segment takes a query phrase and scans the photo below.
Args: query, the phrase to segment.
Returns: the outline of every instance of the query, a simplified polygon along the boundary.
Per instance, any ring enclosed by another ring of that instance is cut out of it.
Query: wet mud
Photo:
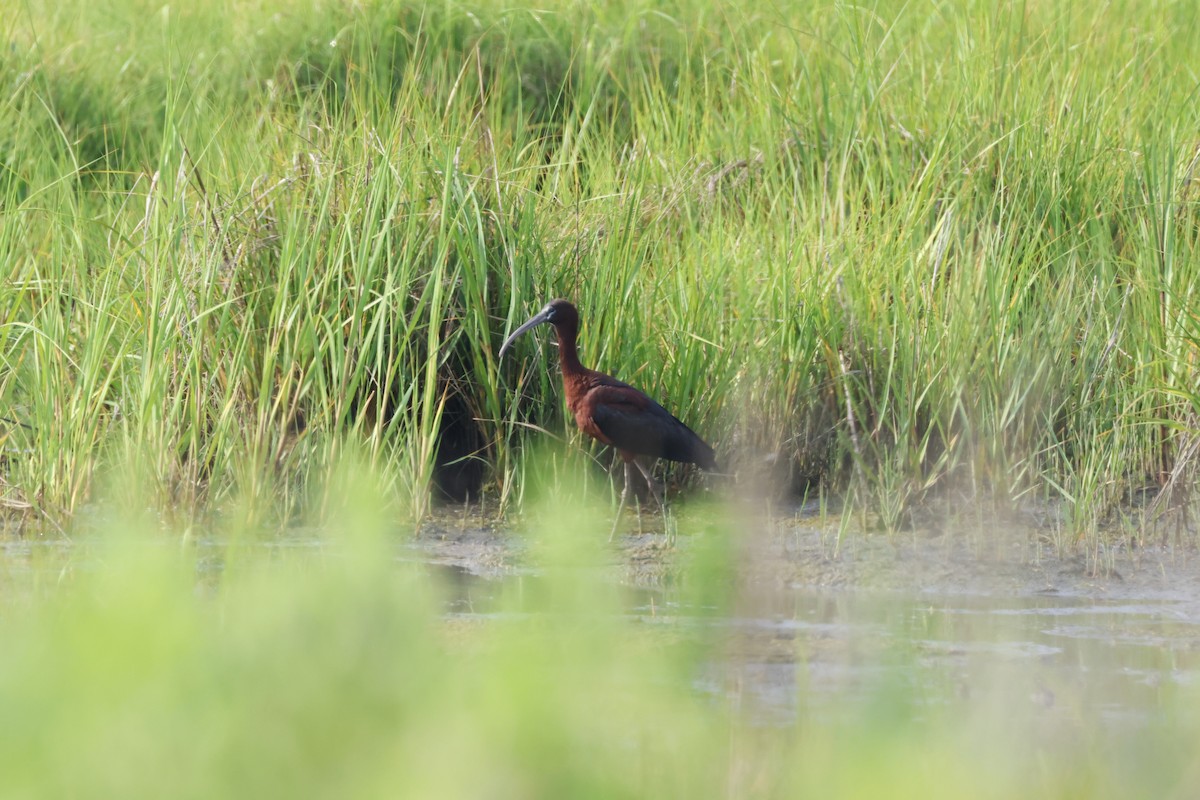
[[[1036,529],[1001,527],[931,533],[912,530],[891,535],[856,531],[839,532],[834,524],[821,522],[815,515],[797,515],[765,521],[756,519],[734,534],[733,551],[739,580],[754,591],[811,589],[1006,596],[1069,596],[1178,600],[1200,604],[1200,551],[1191,546],[1107,547],[1099,550],[1078,546],[1057,547]],[[476,510],[444,509],[425,523],[407,548],[412,559],[453,567],[485,579],[537,572],[527,561],[525,538]],[[608,564],[614,578],[634,587],[660,588],[679,572],[698,543],[698,536],[678,535],[672,539],[662,532],[662,518],[647,514],[643,533],[626,530],[611,544]]]

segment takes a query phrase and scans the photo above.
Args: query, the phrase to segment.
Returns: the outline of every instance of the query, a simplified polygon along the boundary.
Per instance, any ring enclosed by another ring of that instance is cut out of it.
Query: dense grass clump
[[[504,333],[550,296],[571,296],[583,311],[585,358],[663,398],[747,475],[769,459],[804,485],[842,492],[893,529],[938,492],[1011,504],[1050,500],[1065,530],[1089,535],[1130,508],[1131,497],[1152,497],[1151,514],[1187,507],[1200,441],[1197,154],[1200,10],[1186,2],[1012,6],[963,0],[934,6],[680,2],[548,5],[373,3],[127,3],[27,3],[3,22],[0,80],[11,89],[0,106],[0,330],[4,503],[59,523],[88,502],[98,469],[139,453],[158,505],[188,515],[242,498],[276,520],[293,517],[308,484],[349,440],[368,442],[377,468],[415,515],[424,509],[433,477],[461,492],[512,497],[521,433],[561,417],[555,378],[526,344],[501,368],[494,352]]]

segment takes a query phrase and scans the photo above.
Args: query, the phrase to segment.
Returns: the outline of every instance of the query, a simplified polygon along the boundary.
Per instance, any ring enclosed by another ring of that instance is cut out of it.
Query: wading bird
[[[566,403],[580,429],[586,434],[615,449],[624,463],[625,482],[611,538],[627,502],[632,476],[632,466],[636,464],[661,507],[662,502],[655,493],[653,479],[636,456],[645,456],[695,464],[707,471],[717,471],[714,451],[691,429],[643,392],[608,375],[583,367],[579,361],[576,343],[579,325],[578,309],[566,299],[556,299],[547,304],[539,313],[516,329],[501,346],[498,358],[502,357],[514,340],[527,331],[543,323],[554,326],[557,336]]]

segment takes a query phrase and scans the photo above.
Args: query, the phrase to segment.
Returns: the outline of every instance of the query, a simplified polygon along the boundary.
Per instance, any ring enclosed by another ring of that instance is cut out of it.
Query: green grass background
[[[508,501],[521,476],[514,450],[534,426],[560,427],[561,403],[549,347],[526,340],[502,366],[494,356],[503,335],[553,296],[569,296],[582,308],[584,359],[653,393],[716,444],[732,470],[748,473],[765,458],[896,525],[937,492],[982,502],[1053,501],[1073,534],[1092,534],[1136,494],[1168,487],[1175,506],[1194,479],[1197,443],[1197,196],[1200,9],[1190,2],[709,3],[483,4],[384,2],[44,3],[12,2],[0,28],[0,276],[0,405],[4,410],[4,498],[64,523],[89,499],[99,470],[137,452],[159,505],[191,513],[232,497],[251,498],[275,518],[294,516],[297,493],[347,441],[366,439],[414,516],[423,512],[446,409],[471,423],[466,450],[480,465],[485,491]]]

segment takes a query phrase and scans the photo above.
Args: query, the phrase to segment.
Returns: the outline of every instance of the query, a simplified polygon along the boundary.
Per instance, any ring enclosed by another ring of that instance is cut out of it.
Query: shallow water
[[[671,562],[673,549],[658,547],[647,557],[644,538],[630,537],[618,548],[611,579],[627,585],[625,615],[670,640],[702,636],[719,641],[721,654],[693,679],[697,691],[733,701],[761,722],[785,724],[855,702],[870,703],[890,686],[930,708],[978,701],[1066,723],[1105,720],[1127,733],[1170,712],[1177,692],[1200,685],[1200,585],[1192,553],[1141,553],[1108,559],[1106,572],[1092,569],[1078,556],[1031,558],[1029,547],[998,548],[991,542],[983,555],[957,541],[855,541],[832,553],[819,532],[790,532],[748,557],[734,613],[715,618],[712,609],[691,607],[679,591],[645,578],[662,572],[642,569],[644,562]],[[505,548],[495,533],[479,532],[419,542],[413,555],[428,559],[453,587],[446,605],[448,617],[481,621],[523,614],[511,603],[513,583],[535,586],[539,576],[521,566],[521,555]],[[477,564],[471,558],[473,546],[487,555]]]
[[[809,692],[837,694],[874,690],[883,668],[890,672],[887,678],[937,695],[948,690],[960,697],[1002,690],[1017,704],[1065,710],[1084,704],[1104,717],[1128,720],[1161,711],[1164,689],[1194,684],[1200,674],[1200,620],[1182,603],[1152,600],[1139,603],[1072,597],[941,596],[935,599],[894,593],[862,592],[833,597],[817,590],[795,591],[793,613],[733,622],[756,632],[746,640],[767,636],[790,643],[797,657],[791,662],[759,658],[752,643],[743,654],[742,673],[760,678],[751,690],[764,705],[783,712],[797,709],[797,692],[788,685],[805,686]]]
[[[671,601],[668,594],[645,589],[634,593],[627,612],[630,618],[658,628],[669,638],[713,633],[724,641],[725,658],[713,663],[694,682],[698,690],[718,696],[732,696],[760,720],[789,724],[801,710],[810,713],[828,703],[845,704],[850,697],[867,702],[884,688],[898,686],[931,703],[1001,695],[1004,701],[1040,713],[1072,715],[1085,708],[1090,716],[1121,723],[1144,722],[1163,711],[1174,689],[1200,685],[1200,615],[1191,601],[1151,598],[1139,601],[1073,596],[931,595],[905,592],[802,587],[773,592],[768,600],[757,596],[755,613],[721,618]],[[490,611],[505,580],[536,581],[536,577],[478,578],[455,568],[455,590],[446,608],[449,616],[477,620],[512,617],[513,611]]]
[[[1061,720],[1102,719],[1127,732],[1168,714],[1179,691],[1200,686],[1200,578],[1194,553],[1145,552],[1109,560],[1109,571],[1098,574],[1077,556],[1032,558],[1028,546],[971,548],[960,538],[946,540],[862,538],[839,543],[834,550],[821,531],[796,527],[757,542],[752,552],[743,552],[739,586],[730,614],[695,606],[670,578],[692,542],[665,547],[660,536],[628,536],[611,549],[611,562],[598,567],[601,579],[621,588],[621,612],[639,631],[669,646],[702,639],[713,654],[691,678],[697,693],[733,703],[764,724],[787,724],[856,702],[869,704],[890,686],[929,710],[964,701],[1008,704],[1014,709]],[[487,527],[461,526],[453,531],[441,526],[399,546],[397,560],[423,565],[444,589],[445,618],[482,626],[544,613],[545,604],[519,602],[523,594],[538,599],[539,573],[525,564],[522,538]],[[0,576],[29,592],[10,590],[9,601],[20,602],[49,591],[74,570],[97,570],[104,561],[61,540],[35,541],[11,539],[0,542]],[[225,547],[217,542],[197,542],[199,582],[217,581]],[[324,543],[303,534],[254,546],[266,553],[323,548]]]

